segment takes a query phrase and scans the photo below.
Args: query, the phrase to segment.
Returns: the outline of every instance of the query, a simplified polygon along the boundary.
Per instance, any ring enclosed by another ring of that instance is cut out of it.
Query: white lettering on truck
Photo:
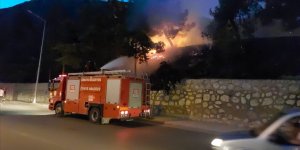
[[[83,91],[101,91],[101,88],[99,87],[81,87],[80,90]]]
[[[89,77],[91,78],[83,78],[82,77],[81,82],[101,82],[101,78],[95,78]]]

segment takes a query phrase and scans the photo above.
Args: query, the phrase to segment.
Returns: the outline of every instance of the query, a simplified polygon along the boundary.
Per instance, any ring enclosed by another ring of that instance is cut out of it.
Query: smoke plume
[[[209,24],[206,19],[204,24],[202,20],[203,16],[199,10],[202,4],[207,2],[203,0],[135,0],[134,3],[133,10],[132,8],[128,20],[128,29],[131,30],[139,29],[140,26],[147,24],[150,28],[148,35],[154,43],[160,42],[164,42],[166,46],[166,51],[162,53],[154,52],[149,54],[148,56],[150,59],[147,63],[139,64],[137,66],[138,73],[146,73],[150,74],[156,70],[159,66],[160,62],[165,61],[170,62],[175,61],[177,57],[184,53],[180,47],[184,47],[194,45],[198,45],[210,43],[210,41],[202,37],[202,32],[205,27],[205,24]],[[133,70],[135,62],[133,58],[121,57],[102,67],[104,69],[129,69]]]

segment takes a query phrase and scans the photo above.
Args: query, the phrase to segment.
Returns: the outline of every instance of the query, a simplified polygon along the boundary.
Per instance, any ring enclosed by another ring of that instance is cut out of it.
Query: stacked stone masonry
[[[177,84],[175,89],[172,90],[168,95],[161,91],[151,91],[151,103],[155,113],[163,113],[169,115],[180,116],[184,116],[194,120],[212,120],[224,122],[237,122],[252,125],[260,124],[269,120],[277,113],[284,109],[296,107],[300,107],[300,81],[286,80],[247,80],[205,79],[191,79],[183,81],[181,84]]]

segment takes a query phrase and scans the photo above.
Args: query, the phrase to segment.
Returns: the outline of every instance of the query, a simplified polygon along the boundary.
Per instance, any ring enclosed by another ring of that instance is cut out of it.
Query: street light
[[[27,12],[34,16],[43,22],[43,29],[42,38],[40,50],[39,59],[38,67],[36,76],[36,80],[34,92],[34,98],[32,102],[32,103],[36,103],[37,97],[37,89],[39,78],[40,71],[41,61],[43,50],[44,40],[45,34],[46,24],[46,20],[41,17],[38,15],[34,13],[30,10],[27,10]]]

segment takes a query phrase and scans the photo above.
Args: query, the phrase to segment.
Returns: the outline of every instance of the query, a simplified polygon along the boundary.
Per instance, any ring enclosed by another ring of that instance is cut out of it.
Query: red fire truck
[[[79,73],[70,73],[66,75],[60,75],[59,77],[52,80],[49,85],[50,96],[49,101],[49,110],[55,110],[56,116],[62,116],[66,114],[77,114],[88,115],[91,122],[95,123],[100,122],[103,124],[109,124],[110,119],[131,120],[140,117],[149,117],[150,115],[149,99],[150,91],[150,84],[147,79],[134,77],[127,74],[131,71],[125,70],[116,70],[112,71],[83,72]]]

